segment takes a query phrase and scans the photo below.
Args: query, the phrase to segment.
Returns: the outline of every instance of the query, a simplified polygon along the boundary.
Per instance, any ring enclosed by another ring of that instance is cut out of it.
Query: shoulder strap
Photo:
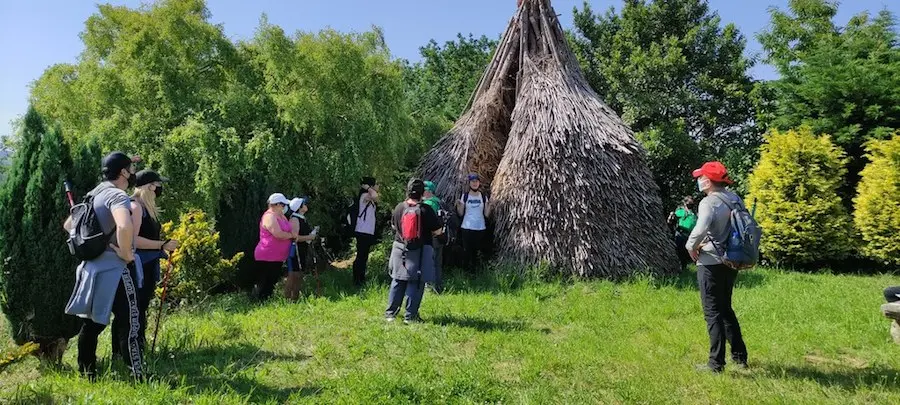
[[[729,209],[733,211],[736,210],[735,205],[733,202],[729,202],[727,198],[722,195],[724,194],[720,192],[716,192],[711,194],[711,196],[715,197],[724,203]]]

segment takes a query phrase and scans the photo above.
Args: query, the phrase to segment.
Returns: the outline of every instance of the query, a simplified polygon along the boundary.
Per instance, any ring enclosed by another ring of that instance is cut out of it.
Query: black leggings
[[[138,335],[140,330],[139,321],[140,317],[136,285],[133,280],[134,271],[125,269],[123,273],[113,301],[112,313],[116,321],[122,321],[113,324],[114,329],[118,329],[113,335],[113,344],[118,346],[119,353],[127,354],[123,358],[131,370],[134,377],[139,379],[143,377],[143,349]],[[77,360],[80,372],[90,375],[96,375],[96,351],[99,336],[107,326],[85,318],[79,335]]]
[[[155,291],[157,282],[157,272],[160,261],[154,260],[143,265],[143,286],[137,289],[137,299],[139,311],[139,329],[138,338],[144,351],[147,347],[146,342],[147,314],[150,304],[155,295]],[[112,354],[119,357],[122,353],[122,347],[117,342],[121,339],[120,334],[127,333],[127,320],[116,317],[112,323]]]
[[[266,300],[272,296],[275,286],[282,276],[282,268],[283,262],[278,262],[256,261],[256,268],[258,280],[257,285],[257,298],[260,300]]]
[[[377,243],[376,236],[362,233],[355,233],[357,253],[353,265],[353,281],[355,286],[360,287],[365,283],[367,268],[367,264],[371,248],[371,247]]]
[[[485,230],[473,230],[461,229],[461,239],[464,252],[463,261],[463,266],[465,270],[472,274],[474,274],[481,263],[481,259],[479,253],[486,258],[488,254],[488,245],[487,240],[488,232]]]

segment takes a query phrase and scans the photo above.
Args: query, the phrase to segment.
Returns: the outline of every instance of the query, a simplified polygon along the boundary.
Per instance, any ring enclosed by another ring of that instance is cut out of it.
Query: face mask
[[[710,180],[706,179],[698,179],[697,182],[699,191],[702,192],[709,188],[710,184]]]
[[[289,212],[289,208],[288,206],[284,206],[283,211],[284,214],[287,214]]]
[[[162,197],[161,196],[163,192],[163,186],[157,186],[154,191],[156,198]]]

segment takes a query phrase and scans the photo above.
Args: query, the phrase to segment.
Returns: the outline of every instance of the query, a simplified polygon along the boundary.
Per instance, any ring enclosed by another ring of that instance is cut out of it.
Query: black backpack
[[[67,243],[70,251],[78,260],[85,261],[92,260],[103,254],[107,249],[112,233],[104,233],[98,217],[94,208],[94,196],[111,186],[96,189],[85,196],[82,202],[73,206],[70,211],[72,228],[69,232],[69,236]]]
[[[373,202],[368,202],[362,210],[360,210],[360,200],[361,194],[356,197],[354,202],[347,206],[345,216],[344,224],[346,233],[351,235],[355,232],[358,221],[358,218],[363,216],[370,205],[375,206]]]

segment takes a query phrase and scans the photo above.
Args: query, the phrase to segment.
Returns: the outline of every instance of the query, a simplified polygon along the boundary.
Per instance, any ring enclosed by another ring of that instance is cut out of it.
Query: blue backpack
[[[720,200],[731,210],[730,217],[730,231],[728,239],[723,247],[710,238],[713,243],[724,264],[730,268],[739,270],[753,268],[759,261],[759,249],[762,231],[754,217],[740,200],[729,201],[728,197],[720,193],[711,194]]]

